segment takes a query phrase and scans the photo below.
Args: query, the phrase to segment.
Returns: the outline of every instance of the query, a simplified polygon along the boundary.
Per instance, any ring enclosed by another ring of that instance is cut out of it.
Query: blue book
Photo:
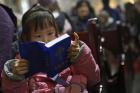
[[[36,73],[41,72],[48,73],[46,74],[50,77],[53,77],[57,75],[59,73],[66,68],[70,66],[69,61],[68,63],[67,53],[68,55],[67,51],[70,46],[71,42],[71,39],[69,35],[67,34],[65,34],[47,43],[41,42],[20,42],[19,45],[19,50],[21,58],[25,59],[29,61],[29,71],[26,75],[26,77],[32,76],[32,75]]]

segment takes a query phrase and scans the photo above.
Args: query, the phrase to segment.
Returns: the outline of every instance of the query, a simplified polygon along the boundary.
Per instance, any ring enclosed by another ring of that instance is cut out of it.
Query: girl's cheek
[[[50,39],[53,40],[57,38],[54,34]]]

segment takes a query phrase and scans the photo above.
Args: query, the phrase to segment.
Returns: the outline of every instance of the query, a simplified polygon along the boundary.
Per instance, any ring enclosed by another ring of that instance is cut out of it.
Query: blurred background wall
[[[15,13],[16,12],[24,13],[31,5],[35,4],[37,0],[0,0],[1,3],[5,4],[14,9]],[[74,6],[75,6],[77,0],[58,0],[60,6],[63,11],[68,11],[66,12],[70,11],[70,9]],[[96,13],[98,13],[98,12],[102,7],[102,5],[101,0],[89,0],[94,8]],[[123,3],[128,2],[134,3],[135,0],[109,0],[111,1],[110,4],[111,7],[115,7],[119,4],[122,4],[123,6]]]
[[[23,13],[25,13],[25,11],[27,11],[31,6],[37,2],[37,0],[0,0],[0,3],[4,4],[12,8],[15,13],[20,21],[21,18]],[[59,5],[62,11],[67,12],[67,13],[70,12],[71,8],[74,7],[77,1],[78,0],[58,0]],[[121,5],[122,9],[125,2],[129,2],[134,3],[135,0],[110,0],[111,2],[110,1],[110,6],[114,8],[118,5]],[[96,14],[98,14],[101,8],[102,8],[102,4],[101,0],[89,0],[94,9]]]

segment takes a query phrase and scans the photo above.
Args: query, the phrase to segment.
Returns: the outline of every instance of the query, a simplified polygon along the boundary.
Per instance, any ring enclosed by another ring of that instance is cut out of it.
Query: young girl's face
[[[31,32],[31,41],[39,41],[46,42],[46,43],[56,38],[56,34],[55,27],[51,26],[49,26],[43,29],[39,29],[36,31],[33,29]]]

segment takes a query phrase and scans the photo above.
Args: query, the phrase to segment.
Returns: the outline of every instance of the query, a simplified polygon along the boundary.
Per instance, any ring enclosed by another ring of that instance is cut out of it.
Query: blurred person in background
[[[137,28],[138,32],[137,35],[139,42],[140,45],[140,0],[137,0],[134,5],[135,5],[136,10],[137,10],[136,23]]]
[[[135,67],[136,63],[138,66],[139,62],[140,52],[138,41],[138,39],[133,37],[129,37],[129,39],[127,39],[127,42],[125,46],[125,51],[126,49],[125,53],[126,57],[125,62],[125,73],[126,77],[125,75],[126,87],[127,93],[132,93],[133,85],[133,83],[135,87],[134,81],[135,83],[135,77],[137,77],[137,74],[136,73],[138,72],[138,68],[137,67],[139,66]]]
[[[12,42],[15,29],[15,26],[11,18],[8,13],[4,7],[8,8],[9,10],[9,8],[1,4],[0,5],[0,74],[1,74],[4,64],[7,60],[11,59],[12,53]],[[0,86],[1,84],[1,76],[0,78]],[[0,92],[1,93],[1,90]]]
[[[12,17],[10,17],[10,14],[9,16],[8,11],[3,7],[7,7],[5,6],[0,4],[0,73],[2,72],[3,66],[4,63],[11,58],[12,54],[11,56],[12,50],[12,43],[15,29],[16,29],[14,22],[13,20],[12,22]]]
[[[73,14],[73,19],[72,17],[73,21],[74,25],[75,23],[75,31],[78,32],[82,32],[87,31],[87,25],[88,19],[95,17],[94,11],[91,5],[90,6],[90,2],[87,0],[79,0],[76,5],[72,12],[73,12],[72,16]]]
[[[129,32],[131,37],[137,38],[138,29],[137,26],[138,12],[135,7],[134,4],[128,2],[128,3],[125,4],[125,22],[128,27],[129,27],[130,31],[131,32]]]
[[[136,2],[134,4],[139,13],[140,13],[140,0],[136,0]]]
[[[44,7],[49,9],[53,14],[56,20],[57,25],[59,30],[59,34],[63,34],[66,33],[70,34],[74,31],[74,27],[72,22],[70,18],[66,13],[62,12],[59,6],[57,1],[55,0],[38,0],[38,3]]]
[[[113,18],[108,14],[109,13],[105,11],[101,11],[99,15],[98,14],[98,18],[100,23],[99,27],[100,25],[100,30],[103,31],[112,31],[116,29],[116,25]]]
[[[132,93],[140,93],[140,86],[139,88],[140,84],[140,0],[137,0],[134,4],[134,6],[136,10],[132,12],[131,11],[131,15],[134,15],[134,18],[132,22],[135,22],[133,23],[137,31],[136,34],[135,39],[137,40],[133,45],[134,48],[132,49],[135,50],[132,55],[134,56],[133,59],[134,59],[133,62],[133,69],[134,73],[133,82]],[[135,56],[134,54],[135,52]]]
[[[14,30],[12,42],[12,56],[13,58],[18,50],[18,45],[17,38],[18,40],[17,36],[18,38],[18,33],[19,31],[17,29],[17,17],[13,11],[12,8],[9,7],[3,4],[0,4],[0,5],[8,14],[10,18],[11,21],[12,19],[13,24],[15,29]]]
[[[126,63],[127,61],[126,65],[128,66],[127,73],[128,74],[126,79],[129,80],[125,83],[127,84],[127,88],[129,88],[128,91],[128,93],[140,93],[140,88],[139,90],[140,82],[140,48],[139,50],[140,44],[139,46],[138,39],[136,38],[130,38],[128,46],[127,55],[126,54],[127,58]]]
[[[114,22],[119,21],[121,20],[119,12],[118,13],[117,9],[114,9],[109,6],[110,0],[102,0],[103,5],[103,9],[101,10],[107,11],[111,17],[116,21]]]

